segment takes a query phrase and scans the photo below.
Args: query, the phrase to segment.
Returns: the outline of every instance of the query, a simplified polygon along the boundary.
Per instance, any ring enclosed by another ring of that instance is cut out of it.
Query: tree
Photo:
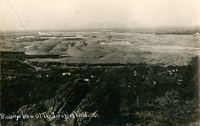
[[[135,93],[136,97],[136,103],[138,108],[140,108],[140,97],[143,93],[146,88],[148,88],[148,86],[149,86],[147,81],[146,80],[146,76],[147,72],[144,72],[148,70],[144,67],[141,67],[140,65],[138,66],[135,67],[137,68],[130,67],[128,69],[126,68],[125,67],[126,71],[124,74],[124,77],[126,81],[126,85],[128,89],[129,87],[131,91],[132,90]]]

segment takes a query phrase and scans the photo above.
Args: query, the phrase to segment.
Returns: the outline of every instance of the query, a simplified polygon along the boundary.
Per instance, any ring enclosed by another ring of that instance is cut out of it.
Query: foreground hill
[[[186,66],[172,66],[164,67],[153,65],[142,64],[132,65],[131,64],[121,67],[117,66],[111,67],[102,67],[90,68],[89,66],[83,67],[78,67],[74,69],[67,68],[65,69],[58,65],[54,67],[49,66],[50,70],[46,70],[34,71],[32,66],[25,66],[23,67],[25,71],[17,71],[22,74],[15,75],[11,74],[3,74],[1,82],[1,111],[2,125],[22,125],[26,126],[35,125],[67,125],[71,126],[80,125],[86,125],[90,126],[97,125],[137,125],[141,126],[146,125],[153,126],[183,125],[187,126],[196,122],[199,118],[199,99],[198,95],[199,74],[198,68],[199,60],[197,56]],[[46,68],[50,63],[45,64],[39,63],[38,66]],[[4,65],[4,67],[10,70],[16,67],[9,68],[5,66],[10,64],[8,60]],[[15,63],[21,65],[19,61]],[[67,70],[71,74],[66,74]],[[16,115],[19,117],[13,116],[8,116],[11,115]]]

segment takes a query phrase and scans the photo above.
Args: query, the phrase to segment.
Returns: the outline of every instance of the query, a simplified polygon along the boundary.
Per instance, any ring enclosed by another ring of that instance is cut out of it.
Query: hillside
[[[147,31],[143,30],[140,34],[140,30],[136,31],[130,30],[129,31],[125,30],[112,30],[108,31],[104,30],[99,30],[95,31],[68,32],[58,33],[54,32],[53,36],[58,34],[62,35],[53,38],[51,37],[43,37],[46,39],[42,41],[42,37],[35,36],[35,38],[28,39],[25,37],[20,39],[11,37],[3,40],[0,40],[1,46],[0,45],[2,51],[23,51],[27,54],[32,55],[42,55],[55,54],[69,56],[54,60],[58,62],[73,63],[142,63],[153,64],[178,65],[187,65],[191,58],[195,56],[199,55],[199,35],[194,36],[193,34],[172,34],[168,31],[163,34],[157,34],[156,30],[152,31]],[[42,61],[46,59],[32,59],[29,61]],[[74,36],[76,37],[63,37],[61,36]]]
[[[23,125],[27,126],[32,125],[70,125],[68,126],[83,125],[89,126],[98,125],[114,125],[118,126],[123,125],[145,125],[149,126],[172,125],[180,125],[187,126],[191,124],[195,125],[199,118],[199,86],[198,88],[199,74],[198,68],[199,61],[198,57],[194,57],[192,61],[186,66],[172,66],[164,67],[153,65],[141,64],[133,65],[129,64],[122,67],[116,66],[94,67],[86,66],[69,68],[70,66],[64,68],[63,64],[49,63],[32,63],[32,65],[23,64],[18,61],[4,61],[3,68],[8,70],[8,72],[12,70],[12,74],[6,73],[2,71],[3,74],[1,82],[1,109],[2,125]],[[40,66],[42,69],[35,71],[33,65]],[[18,116],[19,117],[9,117],[10,112]],[[23,72],[18,66],[19,65],[23,66]],[[18,75],[13,74],[18,71]]]

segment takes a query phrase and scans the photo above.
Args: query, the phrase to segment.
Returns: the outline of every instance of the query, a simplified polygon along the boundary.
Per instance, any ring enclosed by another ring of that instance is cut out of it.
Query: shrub
[[[152,108],[153,111],[146,110],[146,111],[137,112],[136,116],[137,115],[141,120],[138,124],[143,125],[160,125],[164,126],[173,125],[184,124],[192,122],[190,121],[195,121],[197,115],[195,115],[195,111],[197,108],[197,101],[199,100],[193,99],[187,99],[186,101],[182,101],[180,96],[178,92],[173,90],[169,91],[167,91],[164,96],[155,98],[151,104]]]

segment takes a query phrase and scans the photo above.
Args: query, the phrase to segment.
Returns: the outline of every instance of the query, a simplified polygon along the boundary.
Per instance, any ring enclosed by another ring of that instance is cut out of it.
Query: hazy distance
[[[121,27],[159,27],[178,26],[176,27],[185,26],[200,26],[200,0],[135,0],[100,0],[102,1],[94,0],[0,0],[0,28],[2,31],[7,30],[38,30],[42,29],[47,30],[67,29],[80,28],[96,28]]]

